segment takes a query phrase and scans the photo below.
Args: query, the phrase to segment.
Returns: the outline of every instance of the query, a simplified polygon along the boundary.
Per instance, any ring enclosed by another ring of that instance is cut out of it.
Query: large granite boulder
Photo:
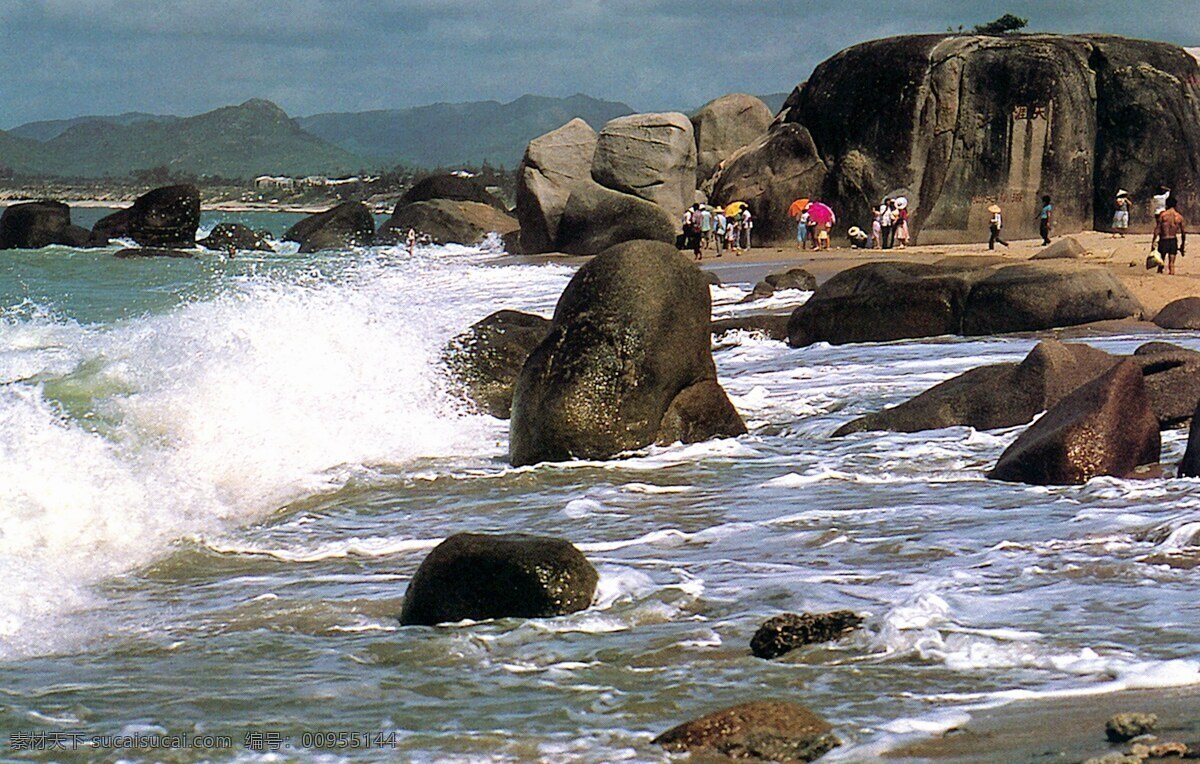
[[[1025,263],[1001,268],[972,287],[962,319],[962,333],[969,336],[1040,330],[1140,315],[1145,309],[1107,267],[1066,262],[1049,263]]]
[[[130,238],[143,247],[191,248],[195,246],[195,235],[200,221],[200,199],[198,189],[190,183],[154,189],[136,199],[130,208],[120,210],[100,220],[93,226],[90,245],[105,246],[113,238]]]
[[[910,200],[910,227],[923,243],[982,241],[988,238],[988,205],[998,202],[1005,210],[1006,233],[1014,239],[1036,236],[1041,194],[1053,196],[1058,233],[1108,225],[1117,189],[1126,188],[1135,200],[1147,200],[1157,184],[1167,182],[1182,199],[1200,193],[1193,168],[1200,166],[1200,71],[1195,60],[1175,45],[1099,35],[996,35],[932,34],[889,38],[852,46],[820,64],[785,104],[771,132],[790,124],[807,130],[828,172],[823,187],[780,189],[774,193],[815,195],[831,203],[843,221],[863,226],[871,222],[870,209],[886,196],[903,192]],[[1146,204],[1134,204],[1133,229],[1151,225]],[[753,150],[779,152],[770,140]],[[813,155],[806,147],[798,159]]]
[[[697,148],[697,185],[703,185],[718,169],[723,161],[739,149],[749,144],[766,132],[771,123],[773,116],[768,106],[760,99],[754,96],[739,93],[726,95],[709,102],[696,111],[691,117]]]
[[[692,204],[696,187],[696,148],[692,124],[684,114],[674,112],[627,115],[609,121],[599,133],[591,169],[592,179],[605,187],[645,199],[659,205],[673,222],[681,218],[683,210]]]
[[[1200,477],[1200,404],[1193,414],[1192,422],[1190,427],[1186,450],[1178,469],[1178,477]]]
[[[1185,330],[1193,330],[1200,329],[1200,297],[1184,297],[1171,302],[1162,308],[1153,318],[1153,323],[1164,329]]]
[[[382,224],[375,238],[375,242],[381,244],[396,244],[404,241],[410,228],[427,237],[435,244],[455,243],[465,245],[474,245],[483,241],[489,233],[508,234],[518,229],[517,221],[509,215],[489,205],[476,202],[437,199],[398,206],[392,216]]]
[[[1152,410],[1139,365],[1129,359],[1068,395],[1020,435],[1003,453],[988,477],[997,480],[1044,485],[1082,484],[1097,476],[1129,477],[1138,466],[1158,462],[1161,445],[1158,421]]]
[[[788,326],[789,344],[799,347],[822,341],[836,344],[893,340],[960,333],[965,306],[973,285],[992,274],[988,269],[961,268],[899,262],[873,262],[840,272],[821,285],[807,302],[793,312]]]
[[[597,141],[597,134],[584,120],[576,118],[561,127],[534,139],[528,145],[518,171],[516,194],[516,214],[520,224],[520,248],[526,255],[554,251],[558,235],[559,223],[573,188],[590,177],[592,161]]]
[[[469,619],[480,620],[509,617],[542,618],[577,612],[591,606],[599,575],[578,549],[565,540],[524,534],[488,534],[458,533],[448,538],[432,550],[419,567],[408,587],[399,619],[402,625],[432,625]]]
[[[689,752],[710,758],[786,762],[811,762],[841,744],[829,723],[802,705],[790,702],[769,700],[751,702],[723,709],[674,727],[656,737],[652,742],[672,752]]]
[[[424,178],[405,191],[396,204],[396,210],[413,203],[441,199],[446,200],[474,202],[489,205],[504,213],[509,212],[504,203],[489,192],[483,184],[473,178],[457,174],[438,174]]]
[[[939,384],[897,406],[853,420],[834,432],[835,437],[861,431],[878,430],[912,432],[956,426],[968,426],[980,430],[1006,428],[1030,422],[1039,413],[1052,407],[1074,390],[1109,370],[1119,359],[1101,350],[1082,344],[1066,344],[1053,340],[1041,341],[1020,363],[1002,363],[975,368]]]
[[[796,221],[787,214],[789,206],[798,197],[819,197],[826,181],[827,170],[807,129],[794,123],[775,124],[748,146],[737,151],[725,160],[725,167],[716,175],[710,196],[715,203],[725,205],[735,201],[745,201],[750,207],[753,217],[755,239],[764,242],[795,241]],[[839,209],[835,211],[840,217],[843,212]]]
[[[644,447],[658,440],[668,409],[675,406],[668,436],[697,440],[746,432],[718,385],[711,350],[710,325],[711,299],[707,282],[699,269],[671,245],[650,241],[632,241],[606,250],[578,270],[558,300],[549,335],[532,353],[521,371],[514,396],[510,432],[510,461],[515,465],[574,458],[605,459],[623,451]]]
[[[971,336],[1041,330],[1140,315],[1143,308],[1108,268],[1065,261],[1018,264],[1000,268],[885,262],[867,263],[839,273],[820,286],[807,303],[794,310],[789,325],[789,344],[796,348],[821,341],[834,344],[892,340],[950,334]]]
[[[272,251],[270,234],[264,231],[256,231],[245,225],[240,223],[223,222],[216,225],[207,237],[196,243],[207,249],[230,252],[243,251]]]
[[[1131,359],[1141,367],[1152,410],[1159,422],[1160,429],[1174,429],[1188,426],[1195,408],[1200,400],[1200,352],[1171,346],[1166,343],[1147,343],[1136,350]]]
[[[573,188],[560,218],[555,249],[565,253],[583,255],[596,254],[620,243],[632,240],[652,240],[670,243],[675,241],[675,223],[662,207],[636,196],[612,190],[586,179]]]
[[[370,244],[375,231],[374,219],[368,207],[360,202],[344,202],[329,210],[306,217],[284,232],[283,240],[301,243],[300,251],[306,253],[324,250],[343,249],[354,246],[364,246]]]
[[[89,238],[89,231],[70,223],[70,206],[58,201],[44,200],[14,204],[5,208],[0,217],[0,249],[37,249],[56,244],[76,247],[83,246]]]
[[[537,315],[511,310],[500,310],[486,317],[452,340],[443,355],[443,359],[462,395],[486,413],[501,419],[509,418],[516,381],[528,356],[546,337],[550,329],[550,320]]]

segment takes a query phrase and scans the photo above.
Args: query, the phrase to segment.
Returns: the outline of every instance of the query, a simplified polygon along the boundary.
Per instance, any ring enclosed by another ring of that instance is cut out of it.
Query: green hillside
[[[126,125],[150,122],[173,122],[179,120],[178,116],[152,114],[140,112],[127,112],[117,115],[89,115],[70,119],[35,121],[12,128],[9,132],[20,137],[40,141],[49,141],[72,127],[89,122],[99,122],[118,125]]]
[[[370,163],[301,129],[284,111],[271,102],[258,99],[171,122],[138,122],[124,125],[95,120],[79,122],[47,142],[30,141],[11,135],[0,146],[0,165],[8,165],[21,174],[67,177],[123,177],[134,171],[164,166],[176,173],[248,178],[263,174],[307,175],[312,174],[338,175],[364,170]]]
[[[456,104],[443,103],[407,109],[346,113],[329,113],[300,118],[296,121],[307,131],[359,155],[425,167],[488,163],[512,168],[519,162],[528,142],[578,116],[598,130],[609,120],[635,111],[624,103],[604,101],[578,94],[567,98],[557,98],[527,95],[509,103],[487,101]]]

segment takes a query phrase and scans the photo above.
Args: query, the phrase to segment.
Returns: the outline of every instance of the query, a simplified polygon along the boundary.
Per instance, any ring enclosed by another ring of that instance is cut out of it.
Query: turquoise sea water
[[[468,413],[449,394],[437,356],[448,338],[501,306],[548,314],[573,271],[565,266],[502,266],[491,251],[428,247],[412,257],[393,247],[303,256],[283,251],[177,260],[116,260],[108,250],[0,252],[0,576],[0,739],[17,760],[240,761],[663,761],[650,738],[680,721],[738,702],[769,697],[793,698],[829,718],[847,744],[832,759],[869,762],[896,740],[958,724],[976,706],[1014,698],[1200,683],[1194,571],[1151,564],[1156,554],[1194,555],[1200,483],[1190,480],[1131,482],[1103,479],[1071,489],[1002,485],[982,477],[1018,430],[983,433],[961,428],[916,434],[864,434],[834,441],[828,434],[854,415],[899,401],[973,365],[1023,357],[1032,339],[937,340],[796,350],[747,335],[725,338],[715,354],[721,379],[752,431],[740,439],[652,449],[609,462],[507,467],[507,422]],[[520,531],[563,536],[580,546],[602,574],[596,605],[559,619],[401,628],[396,621],[408,579],[432,546],[456,531]],[[866,627],[845,641],[766,662],[750,656],[747,643],[759,623],[778,612],[850,608],[867,616]],[[717,315],[735,314],[749,283],[713,289]],[[1179,461],[1185,433],[1165,433],[1165,462]],[[1148,337],[1115,337],[1097,344],[1127,353]],[[151,735],[173,735],[174,749],[149,748]],[[799,304],[807,295],[785,292],[776,305]],[[1175,340],[1199,348],[1200,338],[1186,333]]]

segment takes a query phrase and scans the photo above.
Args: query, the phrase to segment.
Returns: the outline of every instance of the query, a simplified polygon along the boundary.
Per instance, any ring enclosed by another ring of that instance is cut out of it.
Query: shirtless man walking
[[[1177,203],[1175,197],[1171,195],[1166,201],[1166,209],[1157,217],[1151,243],[1151,251],[1154,251],[1156,242],[1159,253],[1165,261],[1167,272],[1171,275],[1175,275],[1175,263],[1177,254],[1184,254],[1186,238],[1185,222],[1183,217],[1176,209]],[[1164,271],[1164,266],[1160,265],[1158,269],[1159,274]]]

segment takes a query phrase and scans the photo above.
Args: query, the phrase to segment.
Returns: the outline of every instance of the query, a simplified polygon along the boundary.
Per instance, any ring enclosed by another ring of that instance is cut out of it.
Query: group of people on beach
[[[691,249],[696,261],[702,260],[704,249],[714,249],[716,257],[722,257],[724,251],[731,251],[736,256],[751,249],[752,214],[748,206],[743,203],[735,203],[723,208],[696,203],[684,211],[682,223],[683,232],[679,242],[679,249]]]

